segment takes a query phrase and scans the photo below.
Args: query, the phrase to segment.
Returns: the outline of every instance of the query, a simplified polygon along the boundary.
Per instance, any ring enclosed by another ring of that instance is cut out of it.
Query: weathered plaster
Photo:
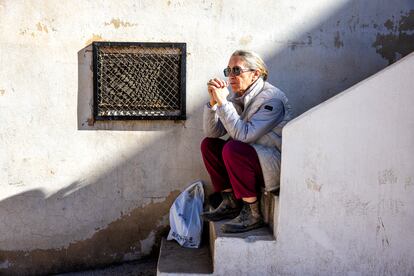
[[[0,250],[0,275],[22,275],[45,274],[82,269],[139,258],[150,254],[156,245],[156,238],[165,233],[165,224],[161,225],[159,223],[165,215],[168,215],[169,209],[179,192],[174,190],[164,201],[156,203],[151,203],[142,208],[136,208],[129,213],[122,216],[102,229],[94,229],[96,230],[92,237],[81,241],[75,241],[71,243],[66,247],[58,249],[33,250],[17,251],[8,251]]]
[[[386,21],[384,25],[387,29],[388,33],[378,33],[375,42],[371,45],[376,48],[377,53],[379,53],[383,58],[388,60],[389,64],[394,63],[397,59],[410,53],[413,51],[414,39],[414,9],[402,15],[399,19],[392,18]]]
[[[414,53],[409,56],[295,119],[284,128],[284,136],[279,214],[274,262],[274,275],[412,275],[414,271],[414,233],[414,186],[406,186],[413,179],[414,169],[414,158],[412,154],[414,150],[414,111],[410,106],[414,99],[414,80],[410,77],[414,68]]]
[[[117,29],[121,27],[133,27],[138,25],[135,23],[131,23],[127,21],[123,21],[118,18],[114,18],[109,22],[105,22],[105,26],[113,25],[114,28]]]
[[[87,46],[91,44],[93,43],[91,42],[97,41],[95,42],[100,41],[105,41],[105,39],[101,36],[103,35],[97,34],[92,34],[92,36],[85,42],[85,46]]]
[[[334,40],[334,45],[336,48],[340,48],[344,46],[344,44],[342,40],[341,42],[340,34],[339,30],[338,32],[337,30]]]

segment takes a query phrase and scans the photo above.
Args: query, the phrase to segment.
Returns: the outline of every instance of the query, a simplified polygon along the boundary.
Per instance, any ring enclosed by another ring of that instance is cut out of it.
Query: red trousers
[[[209,174],[215,191],[219,192],[225,189],[232,188],[237,199],[248,197],[256,197],[261,186],[264,186],[263,174],[257,154],[253,147],[246,143],[230,139],[226,141],[219,138],[205,138],[201,144],[201,151],[204,163]]]

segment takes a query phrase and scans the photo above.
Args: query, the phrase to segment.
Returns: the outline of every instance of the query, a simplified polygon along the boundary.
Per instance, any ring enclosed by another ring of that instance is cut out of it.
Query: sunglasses
[[[234,76],[238,76],[242,73],[250,71],[255,71],[255,69],[244,69],[238,66],[236,66],[232,68],[228,67],[223,70],[224,74],[225,77],[229,77],[232,73]]]

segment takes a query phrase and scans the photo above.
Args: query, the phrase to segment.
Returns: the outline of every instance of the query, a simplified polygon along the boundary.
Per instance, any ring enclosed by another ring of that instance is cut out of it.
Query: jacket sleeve
[[[258,110],[252,115],[248,121],[243,121],[237,113],[233,105],[229,101],[217,108],[217,113],[222,124],[229,134],[233,139],[247,143],[250,143],[255,141],[279,124],[283,119],[285,112],[283,102],[279,99],[272,99],[260,104]]]
[[[209,103],[204,106],[203,121],[203,127],[204,133],[206,137],[215,138],[221,137],[222,136],[226,134],[227,132],[222,123],[219,119],[217,114],[216,113],[216,106],[214,107],[209,107]]]

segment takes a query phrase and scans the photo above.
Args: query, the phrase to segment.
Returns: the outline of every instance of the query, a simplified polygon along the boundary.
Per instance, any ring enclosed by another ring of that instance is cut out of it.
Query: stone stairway
[[[223,233],[220,226],[227,221],[209,222],[207,230],[210,235],[203,235],[203,242],[201,247],[197,249],[190,249],[181,247],[174,241],[162,240],[157,269],[157,275],[172,275],[176,276],[181,275],[238,275],[267,275],[271,274],[270,260],[275,249],[276,241],[273,231],[276,227],[278,211],[278,196],[272,193],[263,192],[261,198],[261,210],[267,226],[244,233],[233,234]]]

